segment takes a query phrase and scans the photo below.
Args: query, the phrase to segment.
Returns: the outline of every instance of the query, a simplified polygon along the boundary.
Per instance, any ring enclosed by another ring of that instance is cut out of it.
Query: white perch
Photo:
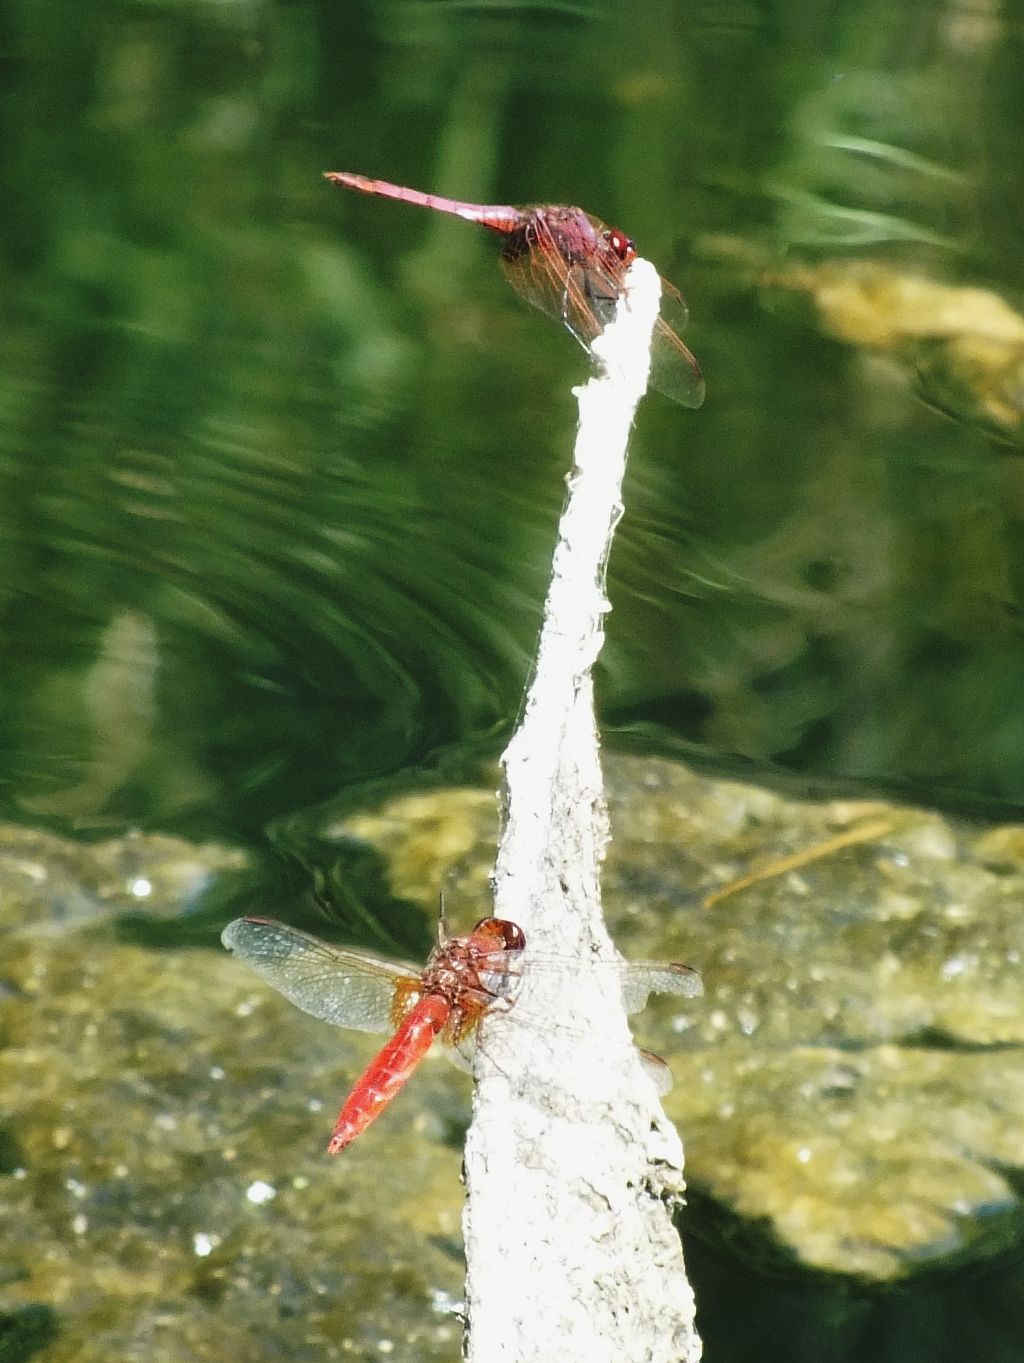
[[[607,372],[578,390],[580,423],[533,678],[522,722],[504,756],[504,825],[494,876],[495,914],[522,925],[529,949],[580,958],[580,967],[556,978],[537,970],[513,1009],[550,1020],[551,1027],[516,1026],[512,1016],[486,1019],[478,1055],[474,1119],[466,1142],[467,1363],[695,1363],[701,1352],[674,1214],[681,1200],[683,1150],[633,1049],[620,999],[609,996],[607,972],[587,970],[586,959],[615,957],[603,922],[599,873],[608,831],[590,674],[603,642],[605,571],[613,533],[622,513],[621,490],[633,413],[647,383],[651,331],[658,312],[661,285],[654,267],[639,258],[631,265],[616,318],[593,346]]]

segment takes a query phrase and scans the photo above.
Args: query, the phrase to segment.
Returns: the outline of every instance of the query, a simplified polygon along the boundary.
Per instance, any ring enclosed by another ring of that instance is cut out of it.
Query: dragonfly
[[[264,917],[244,917],[227,924],[221,941],[260,978],[309,1015],[344,1028],[371,1033],[389,1033],[388,1040],[360,1076],[340,1109],[328,1146],[328,1154],[338,1154],[363,1132],[394,1098],[439,1037],[447,1056],[463,1068],[470,1068],[480,1022],[490,1010],[504,1011],[513,1007],[524,972],[552,964],[550,958],[526,959],[524,932],[515,922],[495,917],[482,918],[468,934],[451,936],[442,916],[437,943],[423,968],[327,943],[290,925]],[[641,1011],[653,991],[691,998],[703,993],[699,973],[677,962],[595,962],[583,968],[609,970],[621,992],[627,1013]],[[640,1053],[660,1092],[672,1081],[666,1065],[656,1056]]]
[[[329,181],[364,193],[400,200],[481,224],[503,238],[501,264],[507,279],[520,297],[563,324],[589,355],[591,346],[614,315],[617,302],[623,293],[626,269],[637,256],[636,243],[621,230],[609,227],[579,207],[560,205],[511,206],[474,204],[427,193],[349,172],[331,171],[323,173]],[[699,408],[705,397],[705,382],[698,362],[679,336],[688,321],[688,309],[678,290],[663,278],[661,306],[652,337],[650,382],[655,388],[687,408]]]

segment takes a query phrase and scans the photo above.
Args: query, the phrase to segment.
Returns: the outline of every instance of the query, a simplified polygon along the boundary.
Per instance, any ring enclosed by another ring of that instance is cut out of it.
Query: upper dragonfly
[[[449,937],[443,919],[438,943],[423,969],[331,945],[271,918],[245,917],[229,923],[222,935],[223,944],[241,957],[254,972],[303,1011],[338,1026],[361,1031],[393,1034],[357,1081],[338,1115],[327,1153],[338,1154],[367,1127],[392,1100],[439,1035],[446,1044],[445,1054],[467,1067],[480,1020],[492,1007],[513,1005],[523,971],[550,965],[552,961],[524,959],[525,935],[516,923],[494,917],[482,919],[469,934]],[[653,991],[691,997],[702,993],[701,977],[690,968],[673,962],[589,962],[586,968],[609,971],[609,986],[620,990],[627,1013],[642,1010]],[[671,1078],[663,1061],[642,1052],[655,1083],[663,1089]]]
[[[470,204],[350,173],[325,172],[327,180],[366,193],[401,200],[477,222],[504,237],[501,261],[506,277],[522,298],[562,323],[589,354],[591,345],[611,319],[623,290],[625,271],[637,254],[634,241],[617,228],[610,228],[578,207],[559,205],[514,206]],[[679,337],[688,320],[687,306],[677,289],[663,278],[661,305],[652,340],[650,383],[685,407],[698,408],[706,396],[704,378],[695,357]]]

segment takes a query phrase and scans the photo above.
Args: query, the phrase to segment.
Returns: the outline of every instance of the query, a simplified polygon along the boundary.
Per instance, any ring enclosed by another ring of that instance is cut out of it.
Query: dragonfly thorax
[[[511,980],[516,973],[509,963],[517,960],[525,945],[525,935],[518,925],[508,920],[489,917],[480,920],[469,935],[443,941],[433,952],[423,973],[420,984],[423,991],[438,994],[455,1009],[469,1005],[485,1008],[489,999],[509,997]]]
[[[421,984],[423,991],[440,995],[450,1004],[454,1005],[465,991],[475,987],[475,971],[464,962],[453,960],[446,954],[444,948],[440,948],[428,963],[423,973]]]
[[[506,263],[518,261],[524,256],[532,253],[542,260],[552,247],[567,265],[585,265],[593,260],[595,254],[614,257],[616,261],[622,259],[606,239],[608,234],[599,221],[577,207],[563,206],[544,206],[525,211],[522,222],[508,233],[501,252]],[[616,233],[619,239],[626,240],[621,233]]]

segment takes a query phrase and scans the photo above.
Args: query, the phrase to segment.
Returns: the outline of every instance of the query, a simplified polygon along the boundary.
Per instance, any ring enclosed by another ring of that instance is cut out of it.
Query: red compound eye
[[[636,250],[634,241],[617,228],[610,228],[607,233],[607,242],[614,253],[624,264],[628,264],[636,257]]]
[[[473,934],[485,933],[492,936],[500,943],[501,947],[507,950],[522,950],[525,946],[525,935],[520,927],[509,920],[494,918],[486,918],[480,920],[474,928]]]

